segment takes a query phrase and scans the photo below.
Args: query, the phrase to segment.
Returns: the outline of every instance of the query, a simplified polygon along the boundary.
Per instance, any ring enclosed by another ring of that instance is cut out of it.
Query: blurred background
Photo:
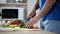
[[[36,0],[0,0],[0,24],[2,24],[2,25],[5,24],[6,25],[7,23],[9,23],[9,22],[11,23],[10,21],[13,21],[12,23],[14,24],[15,23],[15,26],[17,22],[16,21],[19,20],[22,21],[26,19],[29,12],[32,10],[36,2]],[[40,28],[40,23],[39,23],[40,21],[37,22],[34,26],[34,27],[37,27]],[[39,11],[39,9],[36,12],[37,15]],[[10,25],[10,24],[7,24]],[[15,22],[14,22],[15,21]],[[16,23],[15,22],[16,22]],[[19,22],[18,22],[19,23]],[[5,24],[6,23],[6,24]],[[0,26],[1,26],[1,25]]]

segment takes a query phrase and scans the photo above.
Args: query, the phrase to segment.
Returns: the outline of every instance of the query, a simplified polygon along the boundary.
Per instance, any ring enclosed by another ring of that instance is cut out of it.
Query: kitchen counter
[[[50,32],[38,29],[20,29],[16,31],[0,31],[0,34],[56,34],[51,32]]]

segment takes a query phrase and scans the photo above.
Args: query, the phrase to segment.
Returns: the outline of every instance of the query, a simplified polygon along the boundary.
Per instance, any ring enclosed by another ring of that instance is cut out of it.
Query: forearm
[[[37,17],[38,19],[46,13],[49,11],[47,10],[51,10],[50,9],[56,1],[57,0],[46,0],[46,1],[43,7],[39,13],[38,13]]]
[[[37,1],[34,6],[31,12],[29,12],[28,17],[32,17],[36,12],[37,8],[38,8],[39,4],[38,0]],[[32,15],[29,15],[30,14]]]
[[[30,12],[29,13],[27,17],[33,18],[31,17],[36,13],[34,12],[36,11],[34,7],[33,10]]]

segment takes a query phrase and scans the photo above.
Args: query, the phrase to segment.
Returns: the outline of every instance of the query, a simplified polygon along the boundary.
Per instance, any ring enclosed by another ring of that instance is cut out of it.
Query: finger
[[[30,28],[31,27],[31,23],[30,22],[27,26],[27,28]]]
[[[26,28],[30,28],[31,24],[32,23],[28,23],[27,25],[26,23]]]
[[[26,23],[26,28],[31,28],[33,21],[29,20],[31,21],[28,21],[27,25]]]
[[[32,22],[29,27],[29,28],[33,27],[33,26]]]
[[[31,28],[31,24],[29,24],[28,28]]]
[[[32,21],[30,25],[30,28],[33,28],[34,22]]]
[[[31,28],[33,26],[33,22],[30,22],[29,26],[27,27]]]
[[[26,26],[26,28],[29,28],[29,23],[27,23]]]

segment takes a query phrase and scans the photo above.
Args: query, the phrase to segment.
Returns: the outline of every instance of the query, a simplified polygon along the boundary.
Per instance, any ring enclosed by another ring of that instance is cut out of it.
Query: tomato
[[[15,25],[19,26],[19,23],[16,21],[14,21],[9,24],[11,25]]]

